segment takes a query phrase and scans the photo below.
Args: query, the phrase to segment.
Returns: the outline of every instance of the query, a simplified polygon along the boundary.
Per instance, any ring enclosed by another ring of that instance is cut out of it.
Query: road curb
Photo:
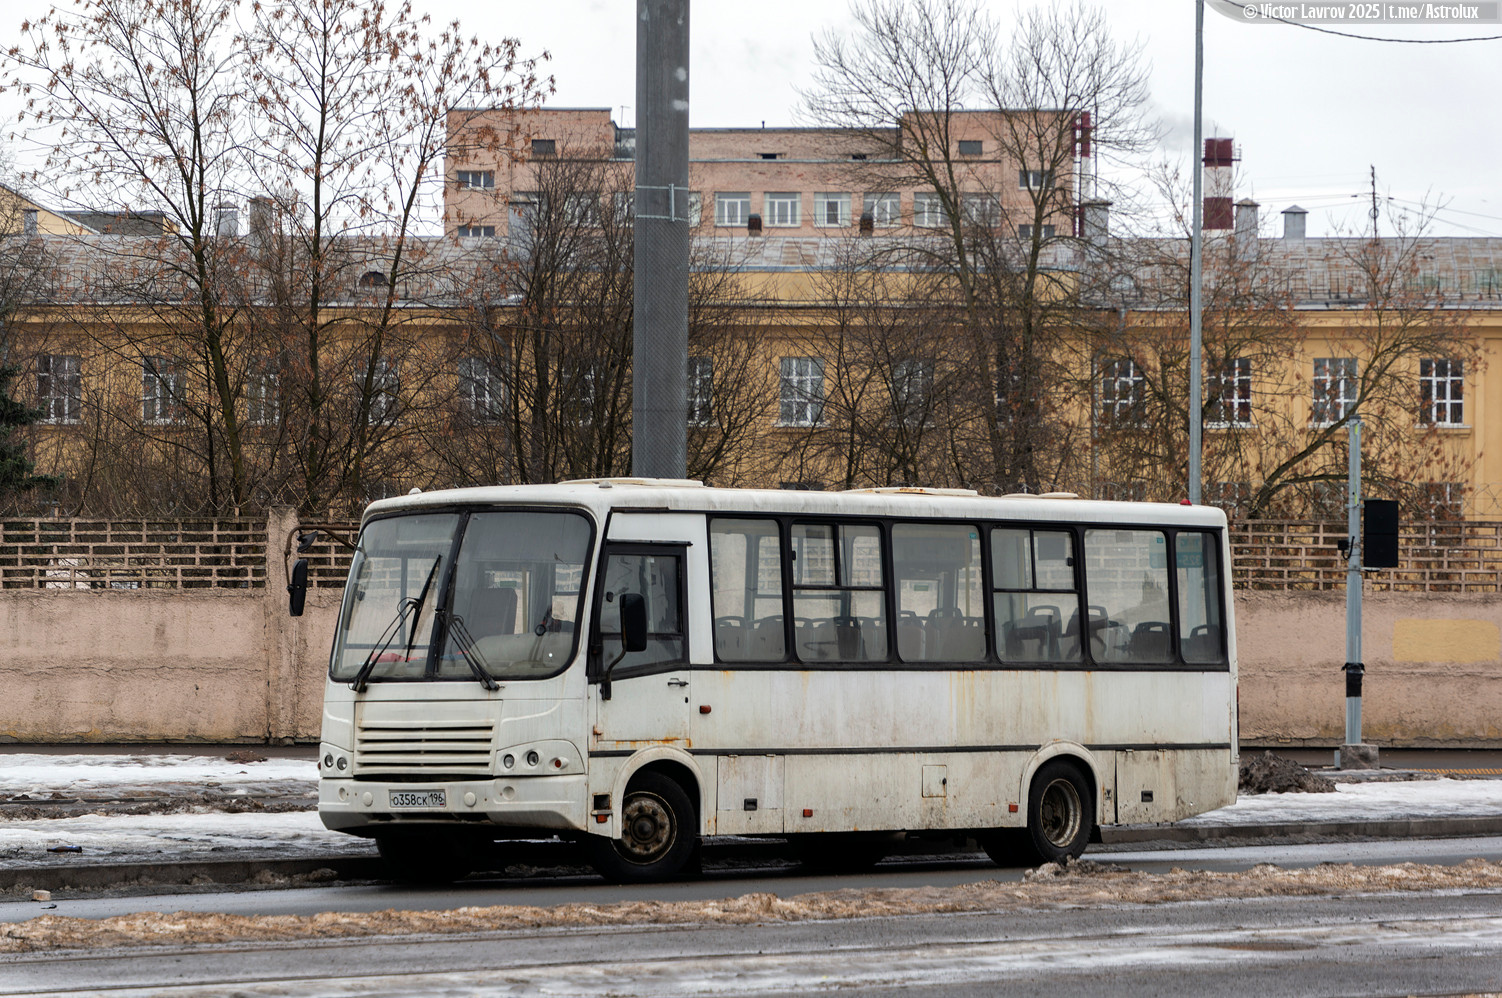
[[[1103,844],[1143,843],[1156,841],[1177,843],[1239,839],[1345,838],[1350,837],[1389,838],[1437,838],[1494,835],[1502,835],[1502,816],[1462,817],[1384,820],[1311,822],[1276,824],[1238,825],[1131,825],[1102,828]]]
[[[374,880],[388,876],[378,856],[334,854],[297,859],[188,860],[147,863],[56,863],[0,869],[0,892],[22,888],[46,890],[100,890],[108,887],[189,885],[197,883],[281,886],[280,879],[306,878],[320,871],[332,871],[313,880]],[[1502,816],[1214,826],[1155,825],[1116,826],[1102,829],[1103,846],[1206,842],[1301,841],[1366,838],[1379,839],[1460,837],[1502,835]],[[507,866],[545,867],[584,865],[570,842],[525,842],[508,843]],[[706,861],[774,859],[785,856],[785,845],[779,840],[706,841],[702,852]],[[969,844],[915,839],[893,851],[911,857],[932,856],[936,859],[979,853]]]

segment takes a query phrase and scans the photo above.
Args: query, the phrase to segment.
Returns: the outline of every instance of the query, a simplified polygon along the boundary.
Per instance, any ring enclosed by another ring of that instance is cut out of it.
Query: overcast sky
[[[1356,40],[1284,25],[1243,23],[1206,8],[1205,134],[1234,137],[1242,154],[1239,196],[1254,196],[1275,233],[1280,211],[1296,202],[1309,210],[1310,235],[1366,228],[1371,167],[1376,167],[1378,193],[1402,208],[1443,205],[1432,230],[1438,234],[1502,236],[1502,40],[1459,44],[1398,44]],[[845,0],[762,0],[754,4],[699,0],[692,5],[691,122],[695,127],[797,124],[798,89],[811,79],[812,35],[849,23]],[[487,38],[516,36],[528,53],[551,52],[547,69],[556,79],[555,107],[610,107],[621,124],[634,124],[635,0],[413,0],[440,21],[458,17],[466,30]],[[1118,39],[1140,39],[1150,63],[1154,109],[1167,126],[1164,154],[1187,164],[1192,136],[1194,12],[1193,0],[1114,0],[1104,5]],[[1332,29],[1409,40],[1502,35],[1502,26],[1345,26]],[[0,41],[11,44],[21,17],[46,9],[39,0],[13,0],[0,23]],[[1017,0],[990,0],[988,5],[1004,24],[1013,19]]]
[[[1234,137],[1242,153],[1243,194],[1255,197],[1276,233],[1281,210],[1296,202],[1309,210],[1310,235],[1367,225],[1371,167],[1376,166],[1378,193],[1409,209],[1424,201],[1449,205],[1437,217],[1434,232],[1450,235],[1502,235],[1502,41],[1455,44],[1395,44],[1354,40],[1284,25],[1240,23],[1207,8],[1205,28],[1205,133]],[[812,35],[849,23],[845,0],[766,0],[750,5],[715,0],[696,0],[691,13],[691,125],[702,126],[795,125],[798,89],[811,79]],[[450,0],[418,0],[437,17],[459,17],[464,26],[485,36],[515,35],[527,51],[549,50],[558,106],[611,107],[620,123],[633,124],[635,39],[634,0],[504,0],[483,4]],[[1187,160],[1192,142],[1194,11],[1193,0],[1114,0],[1104,5],[1116,36],[1141,40],[1150,63],[1155,110],[1168,126],[1166,153]],[[1329,25],[1336,30],[1408,39],[1502,35],[1502,24],[1474,27],[1364,26]],[[1020,5],[1010,0],[994,0],[988,5],[1005,24]]]

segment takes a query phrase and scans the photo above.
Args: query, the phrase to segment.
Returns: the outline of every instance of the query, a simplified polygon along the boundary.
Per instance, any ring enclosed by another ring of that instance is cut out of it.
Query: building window
[[[75,356],[42,354],[38,356],[36,370],[38,407],[41,411],[41,422],[52,424],[70,424],[80,422],[82,397],[81,378],[81,359]]]
[[[1247,358],[1234,358],[1211,377],[1205,414],[1206,421],[1213,426],[1226,427],[1248,427],[1252,425],[1251,404],[1251,361]]]
[[[983,142],[980,140],[959,140],[958,145],[958,151],[961,156],[977,156],[982,154],[983,150]]]
[[[962,209],[965,219],[969,224],[986,227],[994,227],[999,223],[1001,212],[1000,203],[994,195],[983,193],[968,193],[962,195]]]
[[[900,196],[895,193],[869,193],[864,196],[863,213],[870,214],[876,227],[892,227],[900,224]]]
[[[460,225],[456,231],[459,238],[495,238],[496,230],[494,225]]]
[[[556,156],[556,139],[543,139],[535,138],[530,141],[530,148],[531,152],[534,157],[549,157]]]
[[[849,193],[820,192],[814,194],[814,225],[822,227],[845,227],[850,225],[851,197]]]
[[[712,393],[713,389],[713,362],[711,358],[703,357],[689,357],[687,361],[686,380],[686,422],[692,426],[704,426],[711,425],[713,421]]]
[[[361,287],[386,287],[388,283],[386,274],[379,271],[369,271],[362,274],[358,282]]]
[[[399,409],[399,378],[396,369],[388,360],[377,360],[370,372],[371,391],[366,415],[367,423],[372,426],[394,422]]]
[[[598,193],[592,192],[568,193],[562,201],[563,222],[574,227],[597,227],[600,223],[600,198]]]
[[[1140,369],[1131,358],[1114,358],[1101,361],[1099,369],[1097,413],[1102,424],[1135,425],[1142,423],[1142,403],[1145,378]]]
[[[715,225],[720,226],[733,226],[742,227],[746,225],[750,212],[750,192],[720,192],[715,194]]]
[[[1020,224],[1018,227],[1018,236],[1022,239],[1031,239],[1034,231],[1034,226],[1031,224]],[[1041,227],[1042,235],[1042,239],[1047,240],[1053,238],[1055,234],[1055,226],[1051,224],[1046,224]]]
[[[1050,185],[1050,171],[1043,170],[1019,169],[1019,190],[1040,190]]]
[[[758,154],[760,159],[769,161],[782,159],[784,154],[776,152],[762,152]]]
[[[796,227],[800,225],[801,194],[794,192],[769,192],[764,195],[764,223],[769,227]]]
[[[496,423],[502,419],[503,381],[498,372],[484,357],[466,357],[459,361],[459,401],[462,409],[474,423]]]
[[[1464,425],[1463,394],[1463,365],[1461,361],[1437,359],[1420,359],[1421,412],[1420,422],[1427,425],[1454,426]]]
[[[893,364],[890,391],[894,422],[900,425],[911,427],[920,425],[928,419],[934,379],[934,364],[930,359],[904,359]]]
[[[914,226],[923,227],[941,227],[947,224],[947,219],[942,202],[938,194],[933,192],[919,192],[914,194],[913,222]]]
[[[1427,514],[1430,519],[1445,520],[1462,519],[1465,513],[1467,487],[1465,483],[1453,482],[1430,482],[1419,485],[1418,504]]]
[[[167,425],[183,422],[184,417],[184,379],[180,361],[174,358],[149,357],[142,360],[142,421],[148,424]]]
[[[804,357],[783,357],[780,362],[780,391],[779,424],[787,426],[817,426],[821,423],[824,398],[824,363],[820,358]]]
[[[1317,425],[1329,425],[1343,419],[1354,407],[1358,399],[1358,383],[1355,358],[1316,358],[1313,362],[1312,405],[1312,422]]]
[[[244,390],[246,401],[246,420],[249,425],[272,426],[279,421],[279,373],[276,361],[270,358],[264,358],[253,363],[247,372]]]
[[[456,184],[458,188],[470,190],[494,190],[495,182],[494,171],[469,171],[461,170],[456,172]]]

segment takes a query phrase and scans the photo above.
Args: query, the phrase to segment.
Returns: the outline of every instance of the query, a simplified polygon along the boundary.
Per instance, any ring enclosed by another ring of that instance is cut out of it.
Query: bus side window
[[[773,520],[745,519],[713,519],[710,524],[711,598],[715,622],[714,631],[716,659],[726,662],[759,662],[782,661],[787,658],[783,619],[783,592],[779,524]]]
[[[795,629],[795,653],[802,662],[852,662],[885,661],[888,656],[880,530],[873,525],[845,523],[794,523],[791,535]]]
[[[1082,626],[1074,569],[1074,535],[1068,531],[1002,527],[991,530],[993,601],[996,623],[997,655],[1005,662],[1037,663],[1054,662],[1081,662],[1090,631],[1088,619]]]
[[[621,650],[620,596],[627,593],[640,594],[646,603],[648,637],[646,650],[638,652],[627,652],[613,673],[618,676],[633,669],[685,662],[686,654],[682,617],[680,576],[681,558],[676,554],[622,552],[609,554],[602,579],[603,597],[599,614],[599,630],[602,662],[610,663]]]
[[[1167,663],[1173,658],[1169,633],[1168,562],[1166,539],[1162,531],[1126,529],[1090,529],[1085,531],[1086,587],[1092,607],[1101,606],[1103,616],[1098,641],[1092,636],[1092,654],[1100,663]]]
[[[1200,532],[1180,531],[1175,539],[1175,563],[1177,575],[1180,647],[1184,662],[1194,664],[1218,664],[1225,662],[1219,601],[1221,584],[1218,568],[1217,548],[1214,535]]]

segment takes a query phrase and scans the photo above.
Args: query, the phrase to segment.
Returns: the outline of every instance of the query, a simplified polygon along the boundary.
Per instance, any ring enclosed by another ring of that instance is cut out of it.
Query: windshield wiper
[[[368,677],[405,621],[409,612],[416,609],[420,617],[420,610],[440,561],[439,555],[430,571],[418,597],[404,597],[399,603],[395,618],[382,633],[381,639],[372,649],[349,685],[350,689],[356,692],[362,692],[366,689]],[[412,638],[407,647],[407,655],[410,659],[411,648],[415,640],[416,619],[415,618]]]
[[[475,640],[459,615],[449,612],[445,614],[449,632],[453,637],[461,656],[485,689],[495,690],[501,688],[488,673],[486,660],[478,648]]]

